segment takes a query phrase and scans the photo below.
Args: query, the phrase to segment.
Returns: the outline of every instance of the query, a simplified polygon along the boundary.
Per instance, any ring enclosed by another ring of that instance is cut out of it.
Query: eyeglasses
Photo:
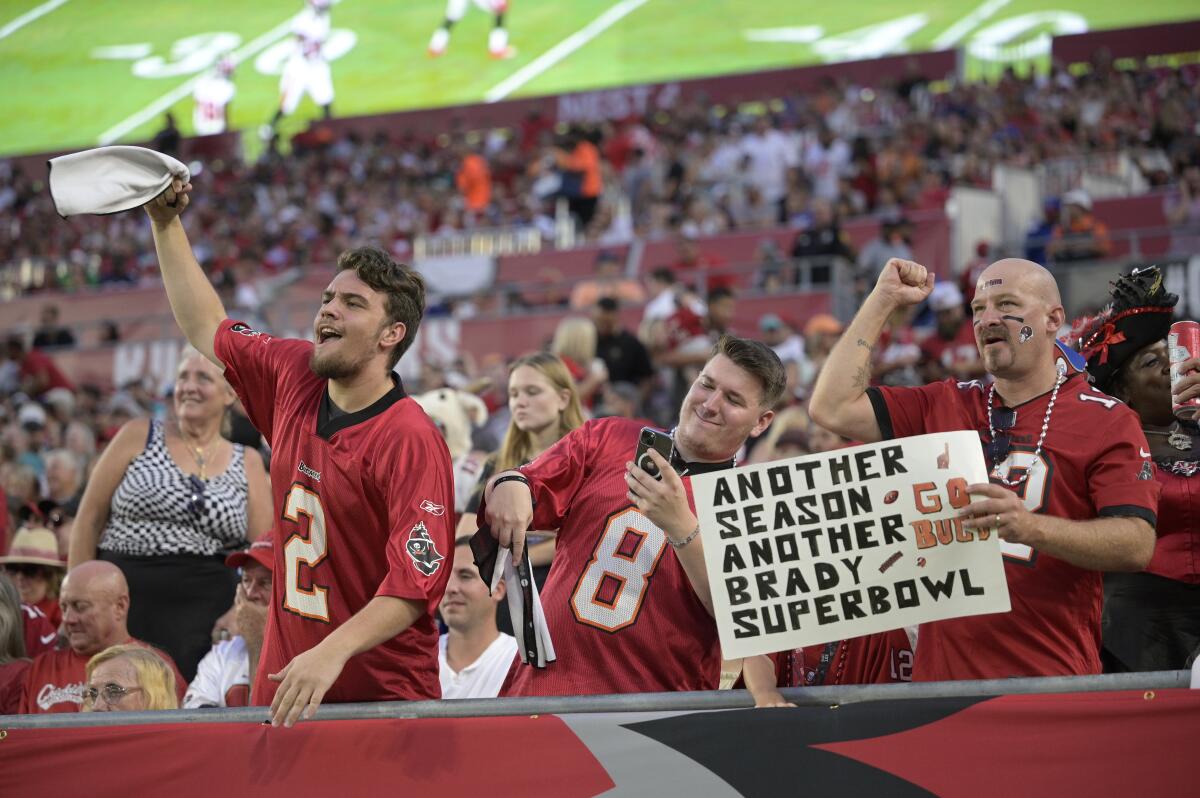
[[[185,505],[186,509],[193,517],[198,519],[204,515],[206,506],[205,495],[205,482],[194,475],[188,475],[188,484],[191,489],[191,493]]]
[[[100,688],[89,686],[83,690],[83,700],[89,704],[94,704],[99,695],[103,695],[106,703],[112,705],[119,703],[129,693],[140,691],[144,688],[136,687],[127,687],[114,683],[108,683]]]
[[[992,441],[986,445],[986,455],[992,468],[1001,463],[1008,457],[1011,450],[1011,439],[1008,431],[1014,427],[1016,420],[1016,412],[1013,408],[1001,407],[992,410],[991,419],[991,425],[995,431]]]

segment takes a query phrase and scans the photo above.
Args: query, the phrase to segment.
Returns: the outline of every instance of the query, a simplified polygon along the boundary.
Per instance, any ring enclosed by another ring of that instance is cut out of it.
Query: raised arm
[[[214,354],[214,337],[218,327],[226,317],[226,312],[218,295],[195,258],[179,217],[188,204],[191,185],[175,180],[170,187],[144,207],[151,220],[152,231],[162,276],[175,319],[190,344],[216,365],[225,367]]]
[[[831,352],[820,372],[809,403],[809,415],[819,425],[851,439],[864,442],[876,442],[882,438],[870,400],[866,394],[871,372],[871,354],[886,321],[896,308],[919,303],[930,294],[934,281],[934,275],[915,262],[893,258],[888,261],[881,273],[875,286]]]

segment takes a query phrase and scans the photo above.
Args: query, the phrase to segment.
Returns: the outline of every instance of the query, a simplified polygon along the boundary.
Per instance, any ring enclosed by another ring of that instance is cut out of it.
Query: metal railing
[[[453,700],[322,705],[314,721],[397,718],[450,718],[629,712],[723,710],[752,708],[753,700],[745,690],[726,691]],[[1052,694],[1188,688],[1191,679],[1189,670],[1157,672],[987,680],[794,688],[784,688],[781,694],[798,706],[836,706],[866,702],[961,697],[988,697],[1019,694]],[[0,716],[0,729],[81,727],[176,723],[264,723],[267,717],[267,707],[247,707],[145,712],[55,714]]]
[[[1094,198],[1117,197],[1145,193],[1149,188],[1149,184],[1138,165],[1139,159],[1157,159],[1161,153],[1149,150],[1131,152],[1124,149],[1116,151],[1100,152],[1050,159],[1038,164],[1035,169],[1043,196],[1058,196],[1072,189],[1084,186]]]

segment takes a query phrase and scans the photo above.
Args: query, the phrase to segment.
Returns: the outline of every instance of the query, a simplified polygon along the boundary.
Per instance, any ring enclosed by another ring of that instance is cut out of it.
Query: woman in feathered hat
[[[1077,321],[1071,337],[1087,360],[1087,369],[1096,387],[1123,401],[1139,414],[1155,467],[1145,464],[1144,478],[1156,478],[1163,486],[1157,517],[1157,541],[1150,567],[1140,573],[1106,574],[1103,625],[1104,658],[1106,670],[1154,671],[1183,669],[1200,644],[1200,508],[1200,430],[1174,418],[1166,339],[1178,297],[1164,289],[1162,272],[1155,266],[1120,277],[1111,287],[1112,303],[1095,318]],[[1200,397],[1200,357],[1184,362],[1178,400]]]

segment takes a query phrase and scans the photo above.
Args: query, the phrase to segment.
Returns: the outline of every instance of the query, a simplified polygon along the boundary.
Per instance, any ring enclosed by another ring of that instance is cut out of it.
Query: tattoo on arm
[[[870,354],[872,349],[872,345],[862,338],[858,338],[856,342],[858,347],[864,348],[867,352],[868,361],[859,367],[856,372],[853,383],[856,388],[861,391],[865,391],[870,381]]]
[[[854,380],[854,384],[857,389],[864,392],[868,386],[870,372],[866,364],[858,368]]]

